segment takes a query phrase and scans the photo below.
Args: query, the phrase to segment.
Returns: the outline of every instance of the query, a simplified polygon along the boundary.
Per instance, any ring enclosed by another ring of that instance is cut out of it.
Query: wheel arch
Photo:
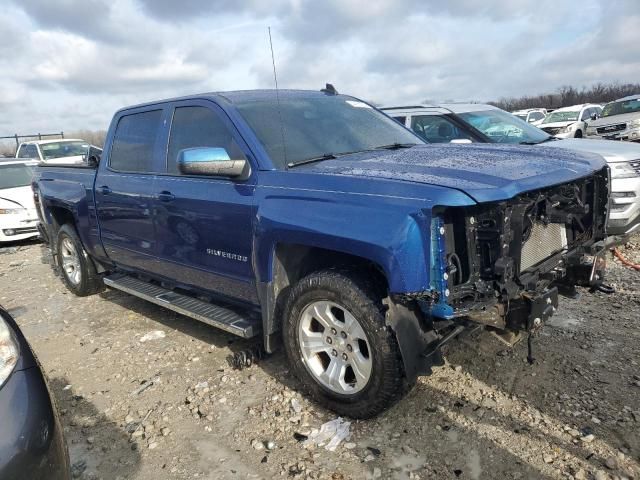
[[[389,282],[385,270],[380,263],[365,257],[346,252],[308,245],[280,242],[273,247],[271,258],[271,265],[268,280],[258,282],[258,291],[262,307],[262,314],[265,349],[269,352],[276,351],[278,343],[277,334],[281,328],[283,306],[286,301],[290,288],[302,278],[311,273],[328,268],[339,268],[365,272],[375,278],[375,283],[380,290],[381,296],[385,296],[389,290]]]

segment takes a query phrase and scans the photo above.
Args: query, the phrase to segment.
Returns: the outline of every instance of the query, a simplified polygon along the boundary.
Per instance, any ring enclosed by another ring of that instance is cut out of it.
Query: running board
[[[131,276],[117,274],[104,278],[104,283],[111,288],[117,289],[207,324],[244,338],[251,338],[259,334],[261,329],[258,319],[250,316],[243,316],[228,308],[202,301],[198,299],[166,289],[154,284],[146,282]]]

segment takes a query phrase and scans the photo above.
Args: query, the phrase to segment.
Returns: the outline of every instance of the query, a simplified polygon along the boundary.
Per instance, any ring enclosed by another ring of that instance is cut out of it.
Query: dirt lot
[[[247,348],[248,343],[115,290],[87,298],[77,298],[68,293],[47,264],[46,247],[33,243],[0,249],[0,301],[17,319],[44,366],[57,397],[76,478],[97,479],[274,478],[351,479],[372,478],[437,478],[486,479],[573,478],[577,479],[640,478],[640,274],[610,261],[609,281],[618,289],[614,296],[584,292],[580,300],[562,299],[561,309],[535,342],[536,365],[526,364],[526,341],[509,350],[485,331],[453,343],[447,350],[448,363],[429,378],[421,378],[417,386],[403,401],[377,419],[351,423],[350,438],[331,453],[321,447],[304,447],[299,439],[335,416],[299,395],[281,353],[263,360],[253,367],[238,372],[227,365],[228,354]],[[640,237],[635,237],[622,251],[640,264]],[[140,342],[145,333],[162,330],[166,337]]]

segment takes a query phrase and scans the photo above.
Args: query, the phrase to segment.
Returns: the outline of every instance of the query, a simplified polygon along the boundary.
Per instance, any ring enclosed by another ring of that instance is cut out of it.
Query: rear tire
[[[97,272],[93,263],[84,249],[74,227],[68,224],[64,224],[60,229],[57,236],[56,249],[58,267],[64,284],[74,294],[81,297],[98,293],[105,288],[103,281]]]
[[[292,288],[284,309],[283,330],[284,348],[290,365],[306,391],[319,403],[340,415],[360,419],[370,418],[385,410],[401,398],[406,389],[403,365],[397,342],[393,332],[385,323],[384,309],[375,285],[365,277],[344,271],[326,270],[308,275]]]

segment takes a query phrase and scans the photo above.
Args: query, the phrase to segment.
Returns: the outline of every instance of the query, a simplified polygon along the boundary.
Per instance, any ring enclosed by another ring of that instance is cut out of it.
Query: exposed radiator
[[[544,260],[567,247],[566,225],[562,224],[553,223],[546,225],[539,223],[535,223],[532,228],[529,238],[523,244],[521,256],[520,270],[523,271],[532,266]]]

